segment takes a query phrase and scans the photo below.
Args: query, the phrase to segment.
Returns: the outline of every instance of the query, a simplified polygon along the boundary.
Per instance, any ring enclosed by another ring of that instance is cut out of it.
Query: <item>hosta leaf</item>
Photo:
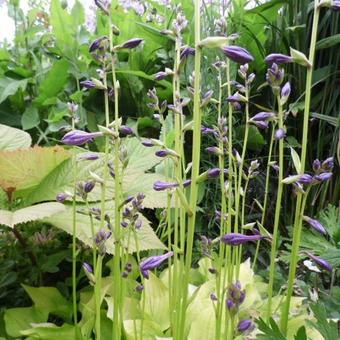
[[[170,325],[169,296],[169,290],[159,278],[150,272],[149,275],[149,279],[144,281],[145,293],[144,298],[145,296],[145,312],[149,315],[151,320],[155,321],[160,327],[163,331],[167,329]]]
[[[156,322],[149,320],[144,320],[143,323],[143,330],[142,339],[145,340],[156,340],[157,336],[161,336],[163,335],[161,330],[159,326]],[[136,339],[135,335],[135,331],[137,331],[137,334],[141,335],[141,320],[124,320],[124,322],[123,322],[126,338],[128,340],[134,340]]]
[[[27,339],[41,339],[50,340],[71,339],[82,339],[79,337],[77,337],[77,330],[75,326],[68,324],[64,323],[63,325],[59,327],[52,323],[43,323],[39,324],[35,324],[34,327],[21,332],[21,334],[28,337]]]
[[[41,147],[35,146],[35,147],[23,150],[9,151],[0,152],[0,170],[1,176],[0,181],[0,185],[5,191],[14,190],[14,197],[24,197],[28,195],[42,180],[46,176],[59,164],[66,159],[70,157],[70,153],[61,147]]]
[[[64,211],[65,209],[64,205],[60,203],[54,202],[48,203],[43,203],[21,209],[13,212],[5,210],[0,210],[0,224],[2,224],[12,228],[16,225],[27,222],[42,219]]]
[[[27,133],[21,130],[4,125],[0,124],[0,151],[11,151],[19,149],[25,149],[30,147],[32,141],[30,135]]]
[[[143,222],[141,229],[137,231],[137,236],[139,244],[139,250],[162,249],[166,248],[158,238],[153,230],[150,226],[150,222],[144,217],[139,215]],[[77,238],[89,246],[92,246],[92,237],[89,216],[77,212],[76,217],[76,234]],[[67,208],[65,212],[53,216],[44,220],[63,230],[72,235],[72,208]],[[106,206],[106,210],[112,221],[114,220],[113,212],[114,210],[113,202],[107,202]],[[112,254],[114,252],[113,237],[113,235],[106,243],[107,252]],[[127,247],[129,238],[127,229],[122,229],[123,234],[122,239],[123,244]],[[129,246],[129,251],[134,253],[136,247],[133,235],[130,235]],[[100,229],[100,222],[94,219],[94,228],[96,231]],[[77,205],[77,211],[81,210],[83,206]],[[95,206],[100,208],[100,204]]]

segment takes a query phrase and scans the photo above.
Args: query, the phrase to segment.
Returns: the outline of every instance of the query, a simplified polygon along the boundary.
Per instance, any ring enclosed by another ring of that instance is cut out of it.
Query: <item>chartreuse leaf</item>
[[[70,320],[72,313],[72,304],[64,298],[57,288],[53,287],[31,287],[26,285],[22,285],[23,287],[34,303],[35,307],[48,313],[51,313],[61,317],[67,320]]]
[[[297,174],[301,174],[301,163],[300,158],[296,151],[291,147],[290,149],[291,151],[291,155],[294,165],[295,169],[297,173]]]
[[[31,138],[29,134],[21,130],[4,125],[0,124],[0,152],[3,151],[11,151],[19,149],[25,149],[30,147],[32,142]]]
[[[65,208],[63,204],[56,202],[52,202],[48,203],[43,203],[21,209],[14,211],[15,212],[4,210],[0,210],[0,223],[9,227],[12,228],[16,225],[27,222],[42,219],[53,215],[65,211]]]
[[[44,323],[40,324],[35,324],[33,328],[28,329],[21,332],[21,334],[27,337],[27,339],[55,340],[66,339],[70,339],[81,340],[81,336],[77,336],[77,327],[66,323],[59,327],[52,323]]]
[[[163,334],[159,326],[156,322],[149,320],[144,320],[143,323],[143,333],[141,338],[144,340],[156,340],[158,336],[162,336]],[[124,322],[123,322],[126,338],[128,340],[135,340],[136,338],[135,333],[136,331],[139,336],[141,333],[141,320],[124,320]]]
[[[257,335],[257,339],[268,340],[286,340],[285,336],[282,334],[278,326],[275,321],[271,318],[270,317],[270,322],[269,326],[261,317],[257,322],[258,328],[260,331],[264,333],[265,334],[259,334]]]
[[[70,153],[61,147],[36,147],[22,150],[8,151],[0,151],[0,171],[1,175],[0,180],[0,186],[6,191],[14,191],[14,198],[22,198],[27,197],[42,180],[57,166],[66,159],[70,157]],[[46,196],[41,201],[47,200]]]
[[[34,323],[46,322],[48,317],[48,312],[40,309],[34,306],[30,307],[6,309],[4,316],[5,325],[7,334],[12,337],[18,337],[22,336],[21,331],[31,328],[31,324]]]
[[[145,294],[142,295],[145,299],[145,313],[149,315],[150,319],[156,322],[159,326],[162,331],[166,330],[170,325],[169,296],[169,290],[157,276],[150,272],[149,275],[149,279],[144,281]]]

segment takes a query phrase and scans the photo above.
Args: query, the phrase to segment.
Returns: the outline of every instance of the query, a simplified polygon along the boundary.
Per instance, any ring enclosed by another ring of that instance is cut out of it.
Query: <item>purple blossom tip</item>
[[[253,325],[251,320],[243,320],[239,321],[237,328],[238,330],[238,332],[242,333],[250,329],[252,326]]]
[[[85,193],[89,193],[93,190],[95,186],[95,182],[93,181],[88,181],[90,182],[86,182],[84,185],[84,191]]]
[[[88,273],[93,274],[93,269],[91,265],[89,263],[85,262],[83,264],[83,269]]]
[[[152,256],[146,259],[140,263],[140,270],[144,278],[149,279],[149,275],[148,271],[156,268],[162,264],[162,262],[163,262],[170,257],[173,256],[173,252],[171,251],[159,256]]]
[[[193,56],[195,55],[195,49],[189,46],[185,47],[181,52],[180,57],[181,60],[189,57],[190,55]]]
[[[90,161],[99,159],[99,155],[95,153],[86,153],[79,155],[77,158],[78,161],[89,160],[90,160]]]
[[[276,130],[274,138],[277,140],[281,140],[281,139],[285,138],[286,134],[284,129],[282,128],[278,128],[280,129]]]
[[[333,169],[334,165],[334,158],[332,157],[327,158],[326,160],[322,162],[322,166],[321,166],[323,170],[327,171],[331,171]]]
[[[156,181],[153,186],[153,189],[157,191],[163,191],[168,189],[175,188],[179,186],[178,183],[172,183],[160,181]]]
[[[131,49],[135,48],[140,45],[143,41],[143,39],[139,38],[135,38],[131,39],[127,41],[120,45],[120,48],[127,49]]]
[[[317,220],[311,218],[307,216],[303,216],[304,221],[305,221],[315,230],[320,233],[324,235],[327,235],[327,232],[323,225]]]
[[[265,58],[265,62],[271,65],[271,64],[275,63],[276,64],[280,64],[289,63],[293,62],[293,58],[290,56],[289,56],[282,54],[276,53],[274,53],[269,55]]]
[[[305,174],[301,175],[298,181],[299,183],[307,185],[311,184],[313,181],[313,176],[312,176],[308,174]]]
[[[323,259],[308,252],[307,251],[307,255],[320,267],[330,272],[332,272],[333,269],[330,263],[324,259]]]
[[[323,173],[322,173],[318,175],[314,176],[314,179],[320,182],[324,182],[329,180],[332,176],[333,174],[330,172],[325,172]]]
[[[252,121],[262,121],[271,119],[275,114],[272,112],[262,112],[258,113],[251,118]]]
[[[218,177],[220,173],[220,169],[218,168],[211,168],[213,169],[209,169],[207,173],[209,179],[210,178],[214,178]]]
[[[80,83],[84,88],[89,89],[95,88],[96,86],[93,81],[89,80],[83,80],[85,81],[81,81]]]
[[[246,243],[250,241],[257,241],[262,239],[263,237],[260,235],[245,235],[238,233],[230,233],[223,236],[222,235],[221,241],[227,245],[236,246]]]
[[[220,155],[222,154],[222,151],[217,147],[207,147],[205,150],[209,153],[211,154]]]
[[[84,131],[78,130],[73,130],[64,135],[61,141],[64,144],[77,146],[85,144],[93,140],[93,138],[100,137],[104,134],[100,132],[89,133]]]
[[[183,183],[182,182],[184,188],[185,188],[191,185],[191,181],[192,183],[191,179],[186,179],[188,180],[184,180]]]
[[[222,47],[222,50],[227,57],[233,61],[240,64],[245,64],[253,61],[254,59],[252,55],[245,49],[241,47],[234,45],[230,46],[226,46]]]
[[[102,37],[101,37],[97,39],[92,42],[89,48],[89,51],[90,53],[93,52],[99,48],[102,47],[103,43],[109,39],[105,36],[104,36]]]
[[[56,197],[56,201],[60,203],[64,203],[68,195],[65,193],[58,193]]]
[[[163,71],[161,71],[155,74],[155,79],[156,81],[160,81],[164,79],[168,76],[168,73]]]
[[[124,135],[131,135],[133,134],[133,130],[129,127],[126,125],[121,125],[120,128],[120,132]]]
[[[146,139],[142,141],[142,145],[144,145],[146,147],[153,147],[154,145],[153,141],[150,139]]]

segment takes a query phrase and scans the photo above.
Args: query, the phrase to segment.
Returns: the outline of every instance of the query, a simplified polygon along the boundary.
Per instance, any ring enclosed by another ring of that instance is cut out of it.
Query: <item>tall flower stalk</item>
[[[282,310],[280,323],[282,332],[287,335],[288,320],[291,298],[292,296],[298,258],[298,254],[300,243],[302,224],[302,220],[304,213],[304,207],[302,203],[304,197],[302,193],[298,193],[295,213],[293,239],[289,270],[287,293],[284,305]],[[315,51],[316,45],[320,11],[319,4],[319,0],[314,0],[314,13],[310,46],[308,61],[310,65],[307,69],[306,82],[305,100],[303,124],[303,129],[301,153],[301,173],[303,173],[305,169],[306,157],[307,149],[308,127],[311,99],[313,68],[315,56]]]

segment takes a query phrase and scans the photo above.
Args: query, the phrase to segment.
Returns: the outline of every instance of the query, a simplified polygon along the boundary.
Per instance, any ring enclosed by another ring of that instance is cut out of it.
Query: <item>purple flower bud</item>
[[[153,189],[157,191],[163,191],[168,189],[175,188],[179,186],[178,183],[173,183],[158,181],[156,181],[153,186]]]
[[[340,0],[333,0],[331,5],[331,9],[335,11],[340,11]]]
[[[321,167],[321,163],[320,160],[316,159],[313,161],[313,170],[314,172],[318,172],[319,171]]]
[[[149,279],[149,275],[148,271],[156,268],[162,264],[165,260],[172,256],[173,256],[173,252],[171,251],[159,256],[152,256],[146,259],[140,263],[140,270],[144,278]]]
[[[181,60],[186,58],[191,55],[194,56],[195,54],[195,49],[189,46],[185,47],[181,52],[180,57]]]
[[[279,128],[281,129],[276,130],[274,138],[277,140],[281,140],[281,139],[285,138],[286,134],[284,129],[283,128]]]
[[[155,114],[154,113],[153,118],[159,122],[160,122],[160,114]]]
[[[210,178],[214,178],[218,177],[220,173],[220,169],[218,168],[211,168],[213,169],[209,169],[207,173],[209,179]]]
[[[327,181],[332,177],[332,173],[330,172],[325,172],[323,173],[322,173],[318,175],[314,176],[314,178],[316,181],[323,182]]]
[[[121,227],[126,228],[128,227],[129,223],[126,221],[122,221],[121,223]]]
[[[169,155],[170,154],[168,150],[158,150],[160,151],[156,151],[155,154],[156,156],[161,157],[165,157]]]
[[[254,59],[252,55],[245,49],[241,47],[233,45],[234,46],[226,46],[222,47],[222,50],[227,57],[233,61],[240,64],[245,64],[253,61]]]
[[[287,101],[290,95],[291,89],[290,83],[288,82],[287,81],[283,87],[282,86],[281,95],[281,104],[284,105]]]
[[[330,171],[333,169],[334,165],[334,158],[332,157],[327,158],[325,161],[322,162],[322,166],[321,166],[323,170]]]
[[[303,220],[307,222],[313,229],[320,233],[324,235],[327,235],[327,232],[323,225],[317,220],[311,218],[307,216],[303,216]]]
[[[154,142],[150,139],[146,139],[142,141],[142,144],[147,147],[152,147],[154,146]]]
[[[87,193],[91,192],[95,186],[95,182],[93,181],[89,181],[91,182],[86,182],[84,185],[84,192]]]
[[[85,262],[84,262],[82,266],[83,266],[84,271],[88,273],[93,274],[93,269],[91,265],[89,263]]]
[[[218,300],[217,297],[215,293],[211,293],[210,295],[210,299],[213,301],[217,301]]]
[[[105,14],[109,15],[110,11],[110,0],[94,0],[95,3],[97,7],[101,9]]]
[[[96,86],[93,81],[89,80],[83,80],[85,81],[81,81],[80,83],[84,88],[89,89],[95,88]]]
[[[243,320],[239,321],[237,328],[238,330],[238,332],[242,333],[250,329],[252,325],[252,321],[250,320]]]
[[[134,38],[132,39],[131,39],[127,41],[120,45],[120,48],[127,49],[132,49],[140,45],[143,41],[143,39],[138,38]]]
[[[324,259],[323,259],[308,252],[307,251],[307,255],[320,267],[330,272],[332,272],[333,269],[330,263]]]
[[[77,161],[88,160],[95,160],[99,159],[99,155],[95,153],[85,153],[83,154],[82,154],[77,157]]]
[[[208,153],[217,155],[221,155],[223,154],[221,150],[217,147],[208,147],[205,149]]]
[[[78,130],[73,130],[64,135],[61,141],[64,144],[69,145],[73,145],[77,146],[85,144],[93,140],[93,138],[100,137],[103,135],[101,132],[97,132],[89,133],[84,131]]]
[[[182,184],[184,188],[185,188],[191,185],[191,179],[186,179],[188,180],[184,180]]]
[[[246,243],[250,241],[257,241],[262,239],[263,237],[260,235],[245,235],[238,233],[230,233],[223,236],[222,235],[221,241],[227,245],[236,246]]]
[[[144,290],[144,286],[140,284],[141,285],[137,285],[136,287],[136,291],[138,292],[142,292]]]
[[[128,273],[124,271],[122,273],[122,278],[127,278],[128,277]]]
[[[66,193],[58,193],[56,197],[56,201],[60,203],[64,203],[65,201],[68,196]]]
[[[250,119],[250,123],[254,124],[256,126],[261,129],[267,129],[269,125],[268,121],[251,121]]]
[[[109,39],[105,36],[104,36],[102,37],[101,37],[93,41],[89,48],[89,51],[90,53],[93,52],[99,48],[102,47],[104,42],[108,40]]]
[[[142,220],[138,219],[135,223],[135,227],[137,230],[141,228],[142,226]]]
[[[214,129],[203,126],[201,128],[201,132],[203,135],[207,135],[215,132],[215,131]]]
[[[227,98],[226,100],[231,103],[233,103],[246,102],[246,98],[241,95],[237,92],[233,95],[228,97]]]
[[[120,132],[124,135],[131,135],[133,134],[133,130],[129,127],[125,125],[121,125],[120,128]]]
[[[258,113],[250,119],[253,121],[262,121],[267,120],[271,118],[275,115],[273,112],[262,112]]]
[[[229,298],[226,302],[226,307],[227,307],[229,311],[231,311],[237,308],[236,303],[235,303],[230,299]]]
[[[299,183],[307,185],[312,183],[313,179],[313,176],[312,176],[308,174],[305,174],[301,175],[301,176],[298,181]]]
[[[271,64],[275,63],[276,64],[290,63],[293,62],[293,58],[289,56],[282,54],[276,53],[274,53],[269,55],[265,58],[265,62],[271,65]]]
[[[155,79],[156,81],[160,81],[164,79],[168,76],[168,73],[163,71],[161,71],[155,74]]]

